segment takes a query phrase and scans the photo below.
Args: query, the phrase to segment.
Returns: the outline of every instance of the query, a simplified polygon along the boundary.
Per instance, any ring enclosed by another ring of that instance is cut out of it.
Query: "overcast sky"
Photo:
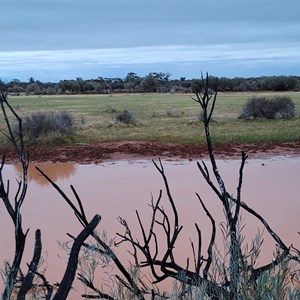
[[[139,0],[27,0],[0,0],[1,13],[0,22],[0,78],[7,81],[15,78],[26,81],[31,76],[42,81],[56,81],[81,77],[85,79],[101,77],[125,77],[128,72],[134,72],[141,76],[154,72],[170,72],[173,79],[183,76],[190,78],[199,78],[202,71],[214,76],[243,77],[270,75],[300,75],[300,0],[293,0]]]

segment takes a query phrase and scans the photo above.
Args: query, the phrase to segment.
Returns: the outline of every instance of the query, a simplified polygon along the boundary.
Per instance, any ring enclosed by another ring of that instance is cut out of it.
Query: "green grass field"
[[[190,98],[194,95],[182,94],[115,94],[111,95],[26,96],[9,96],[8,100],[21,117],[37,112],[65,110],[71,113],[76,121],[76,134],[71,137],[46,137],[35,142],[39,144],[78,143],[88,143],[102,141],[135,140],[173,142],[186,142],[191,143],[204,142],[203,125],[198,119],[200,111],[199,104]],[[210,125],[214,142],[223,143],[233,142],[240,143],[275,142],[298,141],[300,137],[300,92],[290,92],[288,93],[268,93],[259,95],[289,95],[296,105],[296,118],[288,120],[237,120],[237,116],[246,102],[254,94],[248,93],[219,93],[213,118],[217,122]],[[126,109],[134,114],[137,119],[137,126],[115,123],[115,113],[108,112],[109,108],[113,108],[119,112]],[[5,128],[3,117],[1,117],[0,122],[1,129]],[[1,143],[5,143],[5,137],[1,135]]]

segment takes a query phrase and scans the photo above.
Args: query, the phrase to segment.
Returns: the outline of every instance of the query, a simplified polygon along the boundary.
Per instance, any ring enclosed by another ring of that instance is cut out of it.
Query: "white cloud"
[[[80,69],[84,65],[101,65],[113,67],[115,66],[147,64],[180,63],[218,62],[225,63],[243,63],[251,62],[255,64],[265,61],[272,61],[277,62],[281,60],[290,61],[300,61],[300,42],[296,43],[287,43],[283,45],[277,45],[265,43],[239,44],[201,45],[188,46],[184,45],[172,46],[142,47],[129,48],[69,50],[41,51],[26,51],[0,52],[0,69],[4,70],[8,69],[12,71],[21,70],[25,71],[38,69],[41,71],[57,69],[56,70],[64,69],[76,65]]]

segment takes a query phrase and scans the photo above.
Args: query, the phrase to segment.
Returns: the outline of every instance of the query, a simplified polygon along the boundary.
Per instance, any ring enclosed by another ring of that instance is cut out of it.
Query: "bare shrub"
[[[133,113],[132,113],[127,110],[123,110],[123,111],[117,114],[116,115],[115,117],[117,122],[123,123],[126,124],[131,124],[135,125],[136,123],[136,118]]]
[[[270,98],[266,97],[258,97],[254,96],[248,100],[246,104],[243,108],[237,119],[258,119],[262,118],[269,119],[287,119],[295,117],[295,106],[293,102],[290,97],[284,96],[278,96]]]
[[[167,107],[169,108],[166,108],[165,112],[167,117],[174,117],[175,115],[175,109],[171,107]]]
[[[23,121],[23,128],[25,136],[29,138],[35,138],[48,135],[52,133],[64,135],[68,135],[74,133],[75,127],[73,118],[68,112],[62,111],[60,112],[39,112],[35,113],[30,116],[26,116]]]

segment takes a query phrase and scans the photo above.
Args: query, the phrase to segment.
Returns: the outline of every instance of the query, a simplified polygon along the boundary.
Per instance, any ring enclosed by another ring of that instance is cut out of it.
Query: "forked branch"
[[[5,183],[3,176],[3,170],[5,162],[5,156],[3,156],[0,169],[0,197],[2,200],[8,213],[11,218],[14,225],[15,239],[15,246],[14,257],[7,276],[5,284],[5,289],[2,295],[2,300],[10,299],[13,288],[15,285],[22,260],[25,247],[28,230],[24,231],[22,225],[22,216],[21,211],[22,205],[26,197],[28,182],[28,173],[29,156],[25,154],[24,142],[23,137],[22,120],[14,110],[7,100],[6,96],[2,92],[0,95],[0,103],[3,116],[7,127],[8,133],[3,133],[8,137],[14,148],[20,160],[22,167],[22,180],[18,182],[18,186],[15,195],[12,199],[10,197],[9,182]],[[11,113],[13,119],[17,120],[18,124],[19,132],[15,132],[12,128],[10,119],[7,113]]]

